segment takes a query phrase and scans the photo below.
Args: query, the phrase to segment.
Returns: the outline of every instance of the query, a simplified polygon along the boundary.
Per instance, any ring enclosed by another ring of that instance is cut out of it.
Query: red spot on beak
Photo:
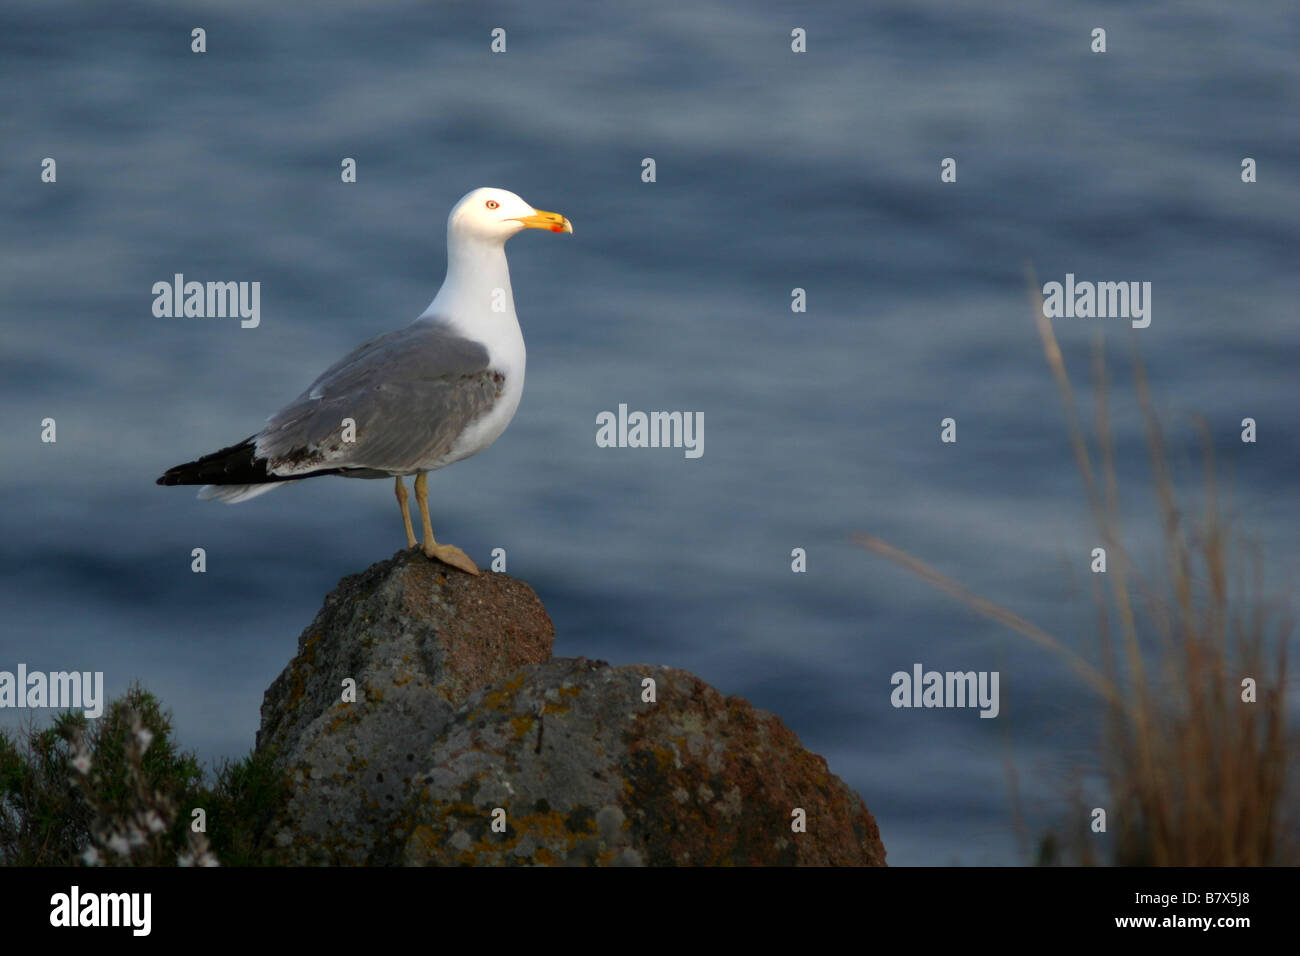
[[[557,233],[563,232],[563,227],[559,224],[554,224],[550,227],[550,231]]]

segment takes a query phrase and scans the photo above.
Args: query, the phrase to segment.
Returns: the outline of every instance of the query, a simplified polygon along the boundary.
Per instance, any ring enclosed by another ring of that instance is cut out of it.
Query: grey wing
[[[303,475],[324,470],[369,470],[386,473],[407,473],[448,453],[465,427],[489,411],[502,392],[503,376],[489,367],[488,349],[442,325],[420,322],[401,330],[386,333],[358,347],[324,372],[302,395],[272,416],[255,439],[256,455],[267,459],[267,470],[278,476]]]

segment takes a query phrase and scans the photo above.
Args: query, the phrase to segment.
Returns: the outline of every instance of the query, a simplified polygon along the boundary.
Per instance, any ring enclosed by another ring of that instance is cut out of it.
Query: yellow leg
[[[408,495],[401,476],[397,476],[395,490],[396,496],[403,519],[407,540],[408,549],[416,546],[417,542],[414,532],[408,506]]]
[[[452,545],[438,544],[434,539],[427,503],[427,473],[420,471],[415,482],[415,493],[421,516],[424,539],[423,552],[427,557],[436,559],[471,574],[476,575],[480,573],[476,565],[461,549]]]

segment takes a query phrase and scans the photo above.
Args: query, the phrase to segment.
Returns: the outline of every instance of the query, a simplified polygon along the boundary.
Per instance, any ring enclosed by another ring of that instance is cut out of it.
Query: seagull
[[[422,522],[423,554],[476,576],[480,570],[460,548],[434,540],[427,502],[427,474],[482,451],[502,434],[518,409],[524,381],[525,347],[514,304],[504,245],[509,238],[529,227],[572,234],[572,224],[561,214],[537,210],[510,190],[484,187],[468,192],[452,209],[447,222],[447,271],[442,287],[424,312],[410,326],[380,335],[354,349],[326,370],[298,397],[269,418],[264,428],[244,441],[167,470],[156,482],[161,485],[203,485],[199,499],[239,503],[291,482],[324,475],[374,479],[392,477],[409,548],[417,546],[403,477],[415,475],[414,488]]]

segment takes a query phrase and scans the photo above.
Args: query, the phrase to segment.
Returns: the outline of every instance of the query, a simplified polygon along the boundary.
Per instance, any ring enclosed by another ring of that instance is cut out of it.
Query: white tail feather
[[[256,497],[288,483],[283,481],[253,484],[235,485],[204,485],[198,493],[199,500],[215,500],[230,504],[239,503]]]

